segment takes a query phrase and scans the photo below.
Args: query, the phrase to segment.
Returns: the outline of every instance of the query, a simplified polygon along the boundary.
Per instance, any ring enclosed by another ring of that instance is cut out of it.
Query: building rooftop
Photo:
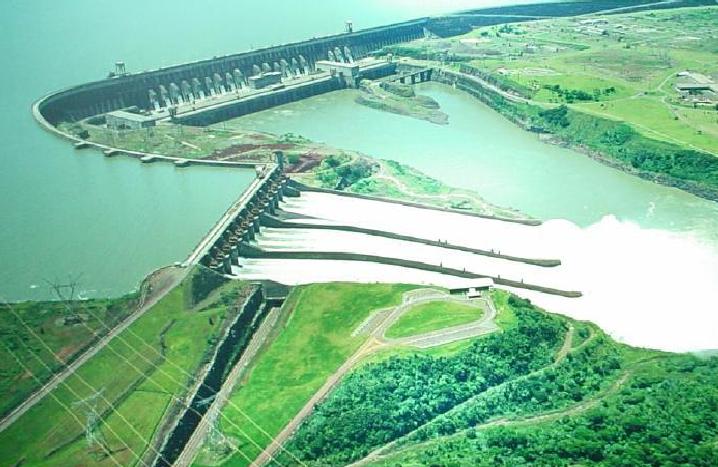
[[[107,115],[113,116],[119,118],[139,122],[145,122],[152,121],[156,120],[156,117],[149,116],[125,111],[121,110],[115,110],[117,111],[108,112]]]

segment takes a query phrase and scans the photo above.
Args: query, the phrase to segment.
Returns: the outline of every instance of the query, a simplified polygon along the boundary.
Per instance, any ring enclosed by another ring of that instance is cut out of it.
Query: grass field
[[[106,327],[111,327],[132,311],[136,300],[135,295],[116,299],[98,299],[81,302],[81,307],[72,306],[68,308],[63,302],[28,302],[3,305],[0,309],[0,337],[7,346],[0,346],[0,393],[4,394],[0,402],[0,414],[9,412],[51,376],[53,372],[58,370],[62,365],[52,354],[58,355],[63,362],[69,362],[80,352],[95,340],[95,334],[104,335]],[[82,319],[82,324],[65,319],[76,316]],[[46,346],[33,336],[33,333],[41,336]],[[23,362],[26,368],[19,364],[10,351]]]
[[[398,338],[416,335],[453,326],[469,323],[480,319],[484,312],[482,308],[446,301],[434,301],[416,305],[400,317],[386,332],[386,336],[390,338]]]
[[[223,414],[240,427],[244,434],[234,425],[221,421],[221,430],[243,454],[252,459],[269,443],[269,437],[250,422],[245,414],[270,436],[276,435],[326,380],[365,340],[367,336],[352,336],[352,332],[373,310],[399,304],[403,293],[413,287],[401,285],[370,285],[331,283],[298,287],[291,293],[283,310],[284,328],[268,349],[262,353],[241,386],[237,388],[231,398],[231,403],[224,408]],[[204,459],[213,458],[227,446],[206,445],[197,463],[202,466]],[[230,456],[223,465],[248,465],[247,459],[241,454],[228,449],[224,452]]]
[[[98,413],[99,420],[94,431],[113,454],[113,458],[122,465],[134,465],[147,449],[170,403],[185,394],[192,375],[202,362],[228,311],[228,305],[245,285],[236,282],[226,285],[220,301],[200,311],[187,307],[187,281],[173,290],[127,329],[0,435],[0,465],[15,465],[19,463],[57,465],[113,465],[112,460],[106,456],[98,443],[90,446],[85,438],[85,426],[90,412]],[[23,363],[30,365],[35,354],[28,348]],[[26,339],[28,345],[37,346],[34,338]],[[22,349],[26,344],[16,339],[15,344]]]
[[[532,100],[545,105],[568,104],[575,109],[625,121],[647,137],[668,141],[718,154],[718,107],[714,105],[694,105],[676,91],[677,74],[686,71],[702,74],[718,82],[718,41],[715,36],[715,26],[718,22],[718,7],[701,7],[606,16],[550,19],[503,26],[480,27],[467,35],[450,40],[449,50],[465,56],[472,65],[490,74],[510,87],[530,91]],[[447,47],[446,40],[436,42],[435,47]]]
[[[493,289],[491,292],[491,299],[492,299],[497,312],[497,316],[495,320],[496,324],[503,330],[505,331],[516,326],[518,322],[517,318],[512,308],[508,303],[510,295],[509,293],[498,289]]]

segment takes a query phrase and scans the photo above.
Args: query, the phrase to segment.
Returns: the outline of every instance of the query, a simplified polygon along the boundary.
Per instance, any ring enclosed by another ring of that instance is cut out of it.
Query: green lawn
[[[187,281],[182,285],[177,287],[73,374],[0,435],[0,465],[15,465],[19,463],[58,465],[114,465],[109,458],[97,458],[97,446],[90,450],[85,439],[83,426],[87,417],[88,405],[76,403],[100,391],[95,408],[103,416],[99,428],[120,465],[133,465],[136,461],[135,453],[139,455],[145,451],[172,399],[185,394],[190,374],[195,371],[207,352],[209,343],[219,330],[227,310],[225,305],[217,304],[200,311],[186,308],[186,293]],[[242,283],[235,282],[225,286],[227,292],[244,287]],[[27,364],[32,362],[32,353]]]
[[[491,289],[491,298],[493,301],[497,314],[495,321],[500,328],[505,331],[514,327],[518,324],[517,318],[512,308],[508,303],[508,300],[511,294],[505,291],[498,289]]]
[[[543,104],[569,103],[577,110],[626,122],[647,137],[670,142],[689,148],[718,153],[718,113],[713,105],[694,109],[682,102],[679,93],[674,89],[678,73],[688,70],[718,79],[718,48],[714,34],[718,11],[716,7],[702,7],[598,17],[606,34],[587,33],[574,18],[558,18],[512,25],[508,31],[500,32],[501,26],[480,27],[466,36],[482,39],[470,64],[517,89],[531,89],[533,101]],[[481,55],[482,49],[493,49],[493,55]],[[445,42],[437,42],[437,47],[446,47]],[[450,39],[455,44],[463,38]],[[578,98],[576,92],[586,93]]]
[[[48,379],[61,365],[52,353],[57,355],[65,362],[69,362],[95,339],[94,334],[104,334],[107,327],[112,327],[135,308],[136,295],[113,299],[96,299],[78,302],[68,308],[64,303],[45,301],[8,304],[0,307],[0,338],[5,345],[0,347],[0,393],[4,396],[0,400],[0,414],[9,412]],[[83,324],[66,323],[64,318],[73,315],[82,315]],[[41,336],[45,346],[34,335]],[[18,357],[22,364],[18,363],[14,356]]]
[[[648,137],[691,146],[696,149],[702,149],[718,154],[718,111],[685,109],[681,107],[672,107],[653,97],[642,97],[633,99],[625,99],[602,103],[591,103],[573,104],[577,109],[602,116],[624,121],[630,124],[639,132]]]
[[[397,320],[386,332],[386,336],[390,338],[398,338],[416,335],[452,326],[464,324],[478,320],[483,314],[483,308],[447,301],[433,301],[414,306]]]
[[[282,331],[268,349],[260,355],[245,383],[236,389],[223,413],[233,424],[221,418],[221,429],[244,454],[253,459],[268,443],[269,437],[249,422],[245,414],[271,436],[276,435],[339,366],[366,340],[366,336],[352,336],[351,334],[373,310],[399,304],[403,293],[414,287],[401,285],[331,283],[310,285],[296,288],[287,300],[283,313],[287,313]],[[235,452],[225,465],[248,465],[247,461],[242,455]],[[204,446],[215,452],[218,446]],[[206,449],[199,459],[200,464],[207,453]]]

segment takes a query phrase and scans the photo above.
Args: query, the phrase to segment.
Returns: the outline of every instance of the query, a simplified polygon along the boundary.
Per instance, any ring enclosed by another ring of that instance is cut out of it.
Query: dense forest
[[[503,333],[488,336],[475,342],[468,348],[454,355],[439,357],[417,354],[407,357],[395,357],[363,368],[349,375],[324,403],[318,406],[313,416],[300,428],[289,449],[293,452],[300,452],[304,460],[320,460],[325,464],[336,465],[363,457],[371,450],[410,432],[428,421],[489,388],[550,365],[558,348],[562,345],[566,331],[565,323],[552,316],[533,312],[527,302],[512,298],[519,324]]]
[[[480,338],[463,350],[445,357],[422,353],[393,357],[359,367],[340,384],[300,428],[286,448],[310,465],[343,465],[363,458],[373,452],[376,463],[394,465],[712,465],[718,452],[718,358],[706,359],[631,348],[613,341],[594,326],[547,314],[533,307],[530,302],[511,296],[507,302],[518,320],[516,325],[502,332]]]
[[[413,446],[394,456],[381,461],[380,465],[472,465],[483,466],[506,465],[536,465],[567,466],[571,465],[650,466],[715,466],[718,458],[718,429],[716,419],[718,411],[718,358],[706,359],[677,355],[641,364],[618,393],[602,400],[589,410],[570,416],[562,416],[544,423],[521,423],[471,428],[451,437],[442,437],[427,443]]]

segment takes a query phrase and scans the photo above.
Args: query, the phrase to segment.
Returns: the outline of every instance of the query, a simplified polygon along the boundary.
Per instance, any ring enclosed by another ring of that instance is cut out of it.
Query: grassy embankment
[[[96,335],[106,334],[106,327],[112,327],[134,310],[138,296],[132,295],[115,299],[96,299],[84,301],[81,309],[56,301],[26,302],[2,305],[0,316],[0,338],[6,345],[0,347],[0,391],[3,395],[0,405],[0,414],[8,413],[25,399],[65,365],[75,359],[84,349],[97,340]],[[26,365],[24,369],[11,354],[15,355]],[[42,337],[45,346],[38,339],[34,338],[33,333]],[[60,357],[61,364],[53,355]]]
[[[398,338],[421,334],[453,326],[469,323],[480,319],[484,312],[483,308],[458,303],[443,301],[436,301],[415,305],[398,319],[386,332],[386,337],[393,338]]]
[[[194,374],[207,358],[226,317],[243,295],[244,284],[235,282],[224,285],[205,298],[206,293],[198,292],[194,283],[187,279],[163,298],[135,322],[0,435],[0,464],[53,465],[114,465],[107,452],[121,465],[134,465],[148,451],[148,446],[171,409],[177,410],[175,400],[185,394],[192,379],[188,374]],[[22,363],[32,369],[37,368],[35,349],[46,335],[38,331],[37,336],[11,336],[3,343],[17,350]],[[94,411],[99,417],[92,430],[99,441],[89,446],[85,437],[89,414]],[[195,305],[192,297],[204,300]]]
[[[579,23],[585,18],[555,19],[510,25],[479,28],[466,36],[420,46],[449,51],[451,57],[505,91],[531,99],[530,105],[512,102],[495,93],[484,90],[479,97],[501,113],[525,127],[554,134],[557,140],[570,144],[624,170],[713,199],[718,199],[718,111],[715,105],[704,106],[682,99],[674,87],[677,81],[689,79],[676,74],[687,70],[718,82],[718,42],[713,33],[718,17],[718,8],[706,7],[597,17],[598,23],[589,25]],[[545,110],[565,105],[567,110],[556,118]]]
[[[273,151],[279,149],[290,149],[294,147],[294,143],[281,136],[251,131],[235,131],[219,125],[205,128],[166,123],[142,130],[125,130],[117,131],[108,129],[101,125],[82,123],[75,124],[61,123],[58,127],[62,130],[86,140],[124,150],[151,153],[174,157],[192,159],[210,159],[234,161],[262,161],[273,160]]]
[[[342,465],[362,458],[374,450],[386,446],[374,463],[382,465],[552,465],[711,465],[718,453],[718,430],[714,416],[718,406],[718,360],[639,349],[616,343],[593,325],[546,313],[527,302],[500,291],[495,295],[500,314],[509,326],[500,333],[485,336],[450,354],[419,352],[399,354],[358,367],[319,405],[286,447],[308,465]],[[278,461],[289,462],[286,452]]]
[[[366,336],[352,336],[352,333],[373,310],[399,304],[404,292],[414,287],[401,285],[317,284],[294,289],[283,308],[281,320],[281,330],[270,346],[261,353],[243,381],[235,390],[231,397],[231,404],[222,409],[224,415],[242,428],[243,434],[233,425],[221,419],[219,427],[234,447],[252,459],[260,453],[257,446],[266,447],[270,439],[266,433],[273,437],[288,423],[325,381],[366,340]],[[201,465],[222,459],[229,465],[248,465],[247,459],[226,444],[208,444],[196,462]],[[249,422],[247,417],[257,424],[265,433]]]
[[[527,219],[527,216],[513,209],[501,207],[489,203],[475,192],[468,190],[453,188],[407,165],[391,160],[377,160],[349,153],[342,153],[329,157],[311,172],[294,177],[307,185],[333,189],[340,188],[350,192],[372,196],[414,202],[436,207],[454,209],[486,215]]]

